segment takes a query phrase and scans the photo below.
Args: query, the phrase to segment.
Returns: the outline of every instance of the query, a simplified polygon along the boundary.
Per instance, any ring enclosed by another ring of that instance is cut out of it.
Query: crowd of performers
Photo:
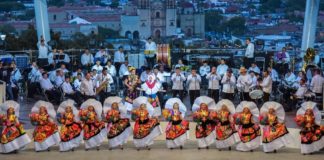
[[[150,150],[156,138],[164,133],[160,125],[160,120],[162,117],[168,122],[164,130],[167,148],[172,149],[182,149],[186,146],[186,142],[189,138],[189,123],[186,119],[187,108],[179,98],[171,98],[167,101],[163,110],[157,111],[151,104],[149,98],[141,96],[132,101],[132,108],[129,112],[128,106],[124,105],[122,98],[115,96],[111,96],[106,99],[103,105],[98,101],[94,99],[89,99],[81,104],[80,109],[73,100],[69,99],[61,103],[56,111],[50,102],[40,101],[36,102],[32,108],[29,116],[31,123],[35,126],[32,135],[34,143],[34,148],[36,152],[45,151],[49,151],[52,146],[58,145],[61,152],[68,151],[73,151],[83,143],[86,151],[90,149],[94,149],[99,150],[101,145],[108,137],[109,150],[120,148],[122,151],[124,146],[132,135],[134,145],[137,150],[144,149]],[[212,98],[205,96],[201,96],[196,98],[191,108],[193,112],[192,117],[196,124],[195,131],[195,138],[197,142],[198,149],[209,149],[210,145],[215,145],[218,150],[232,149],[236,145],[236,150],[244,152],[252,152],[257,149],[262,145],[263,151],[267,153],[276,152],[290,143],[295,140],[289,132],[285,124],[285,112],[283,106],[277,102],[271,101],[264,103],[259,110],[256,104],[251,101],[242,101],[236,107],[229,99],[223,99],[216,103]],[[20,106],[17,102],[9,100],[0,105],[1,113],[1,130],[0,153],[16,153],[24,148],[32,141],[24,129],[23,125],[19,121],[19,112]],[[308,101],[303,103],[297,112],[295,120],[297,124],[301,128],[300,132],[301,154],[311,154],[324,148],[324,126],[320,125],[321,115],[316,103],[311,101]],[[131,120],[135,122],[131,125]]]

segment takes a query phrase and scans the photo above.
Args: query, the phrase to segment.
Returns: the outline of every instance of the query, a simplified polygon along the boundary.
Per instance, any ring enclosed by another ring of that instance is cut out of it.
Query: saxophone
[[[97,87],[96,92],[96,94],[98,94],[102,91],[104,90],[105,91],[106,90],[108,86],[109,80],[107,77],[105,80],[100,83],[99,87]]]

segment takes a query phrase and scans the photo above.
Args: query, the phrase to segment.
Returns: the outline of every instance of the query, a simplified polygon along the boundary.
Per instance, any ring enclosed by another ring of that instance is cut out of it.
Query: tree
[[[228,31],[235,35],[243,35],[245,33],[246,29],[245,22],[246,22],[244,17],[234,17],[232,18],[228,21],[223,24],[223,29],[224,27],[225,31]]]
[[[23,10],[25,9],[25,7],[22,3],[10,0],[2,0],[0,3],[0,11],[8,12],[12,11]]]
[[[268,13],[273,12],[277,9],[281,7],[281,0],[261,0],[260,3],[261,1],[261,5],[260,9],[261,13]]]
[[[37,41],[38,43],[37,33],[33,25],[29,25],[27,30],[23,31],[20,37],[19,38],[19,43],[21,43],[21,46],[20,47],[24,49],[37,49]]]
[[[50,6],[54,6],[61,7],[65,5],[65,0],[48,0],[48,5]]]
[[[209,11],[205,13],[205,27],[206,31],[214,31],[216,32],[221,30],[220,26],[223,21],[223,17],[219,11]]]
[[[5,25],[0,25],[0,33],[7,34],[12,33],[16,33],[16,30],[12,25],[8,24],[3,24]]]
[[[112,0],[111,4],[110,5],[111,8],[118,8],[119,6],[119,0]]]

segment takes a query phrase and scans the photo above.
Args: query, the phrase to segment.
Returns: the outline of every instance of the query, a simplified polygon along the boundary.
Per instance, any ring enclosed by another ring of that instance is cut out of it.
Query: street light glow
[[[0,37],[2,41],[4,41],[6,37],[5,33],[4,35],[3,33]]]

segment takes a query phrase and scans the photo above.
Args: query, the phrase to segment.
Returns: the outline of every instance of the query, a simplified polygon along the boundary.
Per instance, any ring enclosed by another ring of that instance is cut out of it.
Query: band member
[[[110,56],[106,51],[104,47],[101,47],[99,51],[95,54],[95,63],[98,59],[100,61],[102,65],[106,64],[108,59],[110,59]]]
[[[36,152],[47,150],[49,151],[49,149],[51,146],[59,144],[61,140],[58,131],[58,127],[54,120],[56,117],[56,110],[55,112],[54,107],[51,103],[43,101],[37,101],[31,110],[31,114],[29,115],[31,122],[32,125],[36,126],[34,130],[33,135],[35,147]]]
[[[85,100],[92,98],[95,98],[95,91],[94,86],[95,88],[95,83],[91,79],[91,75],[90,73],[86,73],[85,79],[83,79],[81,83],[80,90],[82,94],[83,95]]]
[[[216,70],[217,75],[221,76],[222,78],[224,76],[228,69],[228,64],[227,66],[224,59],[221,59],[220,63],[217,67],[217,72]]]
[[[137,106],[134,106],[134,108],[132,111],[132,118],[135,122],[133,133],[133,140],[135,147],[136,145],[137,150],[141,150],[139,149],[144,147],[150,150],[149,146],[153,144],[154,143],[154,139],[162,134],[162,132],[158,118],[152,117],[154,110],[153,108],[148,101],[146,97],[138,97],[138,99],[133,100],[138,102],[135,102],[141,105]]]
[[[244,101],[249,101],[250,99],[249,95],[251,84],[252,86],[252,79],[248,73],[247,75],[247,69],[246,71],[245,67],[241,67],[240,70],[240,75],[237,80],[237,87],[239,91],[239,92],[244,93],[240,95],[240,97],[241,101],[246,100]]]
[[[74,91],[72,85],[70,83],[70,78],[71,77],[67,76],[65,78],[64,84],[63,82],[62,87],[63,93],[66,95],[64,96],[72,99],[78,104],[78,106],[81,104],[82,100],[82,96],[80,92],[81,91]]]
[[[57,104],[61,103],[60,102],[61,93],[56,89],[48,77],[48,76],[46,72],[45,71],[42,75],[42,79],[41,77],[39,81],[41,87],[45,92],[45,93],[50,101],[54,101]]]
[[[17,102],[13,101],[7,101],[0,105],[0,153],[7,153],[16,152],[23,148],[31,142],[31,140],[24,129],[23,125],[19,122],[18,117],[19,119],[19,112],[20,106]]]
[[[155,42],[153,42],[151,37],[149,37],[145,45],[145,52],[144,50],[146,60],[148,65],[147,66],[151,68],[153,68],[153,66],[156,62],[155,63],[156,57],[156,53],[157,47]]]
[[[137,98],[139,95],[139,91],[137,89],[141,82],[139,78],[136,74],[136,69],[134,67],[130,67],[129,69],[130,75],[127,76],[124,81],[124,84],[126,88],[125,104],[127,108],[128,111],[131,111],[133,107],[132,108],[133,102],[133,100]]]
[[[75,148],[79,147],[82,141],[83,136],[82,133],[82,129],[77,108],[74,105],[74,101],[72,100],[68,100],[61,103],[58,109],[57,117],[57,121],[61,124],[62,124],[60,131],[61,142],[60,143],[60,151],[70,151],[70,150],[74,151]]]
[[[320,125],[321,121],[321,114],[317,107],[315,102],[308,101],[303,103],[302,106],[297,112],[295,120],[297,124],[297,125],[301,127],[300,135],[301,137],[301,153],[304,154],[311,154],[315,152],[320,151],[323,147],[324,149],[324,126]]]
[[[120,149],[123,149],[123,145],[127,143],[129,137],[132,133],[132,129],[130,124],[130,120],[127,118],[125,118],[126,112],[126,106],[123,105],[122,100],[121,98],[117,97],[110,97],[105,100],[104,107],[104,113],[106,116],[106,121],[108,122],[107,126],[108,132],[108,138],[109,148],[110,150],[116,147],[120,147]]]
[[[197,102],[200,100],[196,99],[195,102],[199,108],[195,109],[194,106],[192,110],[194,111],[193,115],[193,119],[197,124],[195,133],[198,144],[198,149],[204,148],[209,149],[209,146],[214,143],[216,138],[215,129],[215,124],[213,120],[211,119],[210,114],[209,107],[206,103],[202,102]]]
[[[312,92],[316,94],[316,96],[322,96],[323,94],[323,88],[324,78],[321,76],[320,71],[319,69],[315,69],[314,71],[314,75],[311,81],[310,87],[312,91]]]
[[[80,73],[78,73],[74,81],[73,82],[73,87],[76,91],[81,92],[81,88],[82,78],[82,74]]]
[[[260,69],[255,62],[251,62],[251,67],[249,67],[248,71],[252,71],[256,74],[260,75],[261,72]]]
[[[268,71],[264,71],[263,74],[263,79],[261,83],[259,84],[262,88],[263,93],[264,91],[263,97],[263,101],[264,103],[268,101],[269,101],[270,96],[272,89],[272,80],[270,76],[269,75]]]
[[[158,95],[156,94],[161,91],[162,87],[161,83],[157,81],[155,76],[153,75],[155,74],[151,74],[147,76],[149,77],[148,78],[141,86],[141,90],[144,91],[144,95],[148,98],[148,100],[152,106],[153,106],[154,110],[153,116],[157,116],[157,117],[161,115],[161,106]]]
[[[226,73],[223,77],[221,82],[223,85],[223,98],[226,99],[233,100],[234,98],[234,91],[236,83],[236,79],[234,75],[232,74],[232,70],[230,69],[228,69]]]
[[[250,66],[250,65],[254,60],[254,45],[255,44],[251,43],[251,39],[249,38],[247,38],[246,41],[247,48],[246,48],[244,60],[244,66]]]
[[[251,84],[250,88],[252,88],[256,86],[257,86],[258,82],[258,78],[253,71],[249,71],[249,74],[252,80],[252,84]]]
[[[232,146],[239,142],[240,140],[239,136],[235,128],[235,123],[233,117],[235,113],[235,107],[233,103],[230,101],[225,99],[220,101],[216,104],[216,112],[212,112],[211,115],[212,119],[215,121],[216,125],[215,129],[216,133],[216,146],[219,150],[227,148],[231,151],[231,146]]]
[[[201,78],[199,74],[197,74],[197,70],[194,68],[193,68],[190,75],[187,78],[187,82],[189,93],[190,100],[190,104],[193,105],[195,99],[200,96],[200,92],[201,86],[200,88]]]
[[[172,149],[179,147],[181,150],[189,137],[189,122],[186,120],[184,120],[185,113],[187,109],[186,110],[186,106],[182,103],[180,99],[176,98],[170,98],[166,103],[166,108],[163,112],[163,116],[166,120],[170,121],[169,122],[166,128],[166,140],[167,148]]]
[[[145,67],[145,71],[141,73],[140,78],[141,82],[143,82],[147,81],[148,77],[151,73],[151,68],[147,67]]]
[[[119,70],[121,65],[125,62],[126,58],[125,60],[125,55],[124,50],[122,46],[119,46],[118,51],[117,50],[114,54],[114,64],[116,68],[116,70]]]
[[[94,58],[92,54],[90,52],[88,48],[86,48],[84,53],[82,54],[81,59],[81,63],[84,70],[89,71],[90,71],[90,67],[93,66],[94,62]]]
[[[177,97],[175,96],[179,95],[179,97],[182,101],[184,94],[184,81],[186,80],[185,76],[181,73],[181,71],[179,67],[177,67],[175,71],[176,72],[172,74],[171,79],[173,83],[172,89],[173,95],[173,97]]]
[[[105,68],[101,71],[103,72],[97,76],[96,87],[96,93],[98,93],[100,98],[101,103],[103,103],[105,99],[111,95],[111,86],[114,82],[112,76],[107,72],[107,68]]]
[[[19,91],[19,87],[18,83],[21,79],[22,77],[20,72],[15,63],[12,63],[11,66],[12,70],[11,75],[11,84],[13,95],[14,100],[17,100],[18,99]]]
[[[96,70],[98,74],[102,74],[101,73],[103,69],[103,67],[101,65],[101,61],[97,59],[96,63],[92,68],[91,70]]]
[[[290,56],[289,55],[287,51],[286,53],[286,47],[283,47],[281,52],[279,52],[275,55],[276,67],[281,75],[282,74],[283,74],[285,70],[289,69]]]
[[[284,109],[282,105],[276,102],[266,102],[262,107],[261,109],[260,124],[264,126],[263,129],[263,134],[262,138],[263,150],[267,153],[272,152],[276,153],[277,150],[288,145],[290,141],[293,141],[292,137],[290,137],[289,133],[286,126],[284,122],[285,118],[285,113]]]
[[[205,86],[207,85],[207,81],[206,77],[208,74],[209,72],[210,74],[211,69],[207,62],[205,61],[204,61],[202,66],[200,66],[199,71],[199,73],[202,79],[202,85]]]
[[[291,72],[293,71],[290,70],[289,69],[285,75],[284,80],[287,86],[287,87],[292,88],[295,82],[296,78],[295,74]]]
[[[55,59],[57,66],[61,66],[61,64],[65,64],[66,66],[70,66],[69,64],[71,60],[70,59],[69,55],[63,52],[65,51],[63,49],[59,49],[58,51],[59,53],[57,54],[57,58]]]
[[[96,147],[97,150],[101,149],[99,148],[101,144],[104,140],[107,134],[107,130],[105,127],[105,123],[101,120],[102,114],[102,106],[100,102],[93,99],[89,99],[81,104],[79,115],[81,120],[83,124],[83,138],[85,142],[85,148],[86,152],[89,149]]]
[[[259,146],[261,142],[260,135],[261,137],[261,131],[260,127],[258,123],[259,113],[259,111],[255,103],[251,102],[243,101],[237,106],[236,110],[236,114],[234,116],[235,122],[237,126],[238,124],[238,131],[241,141],[236,147],[237,150],[242,151],[251,151],[251,152],[255,149],[259,148]]]
[[[207,74],[206,78],[208,81],[208,96],[212,98],[217,102],[219,101],[219,90],[220,86],[219,85],[219,81],[221,80],[221,76],[217,74],[216,69],[216,67],[212,67],[211,71],[212,72]]]

